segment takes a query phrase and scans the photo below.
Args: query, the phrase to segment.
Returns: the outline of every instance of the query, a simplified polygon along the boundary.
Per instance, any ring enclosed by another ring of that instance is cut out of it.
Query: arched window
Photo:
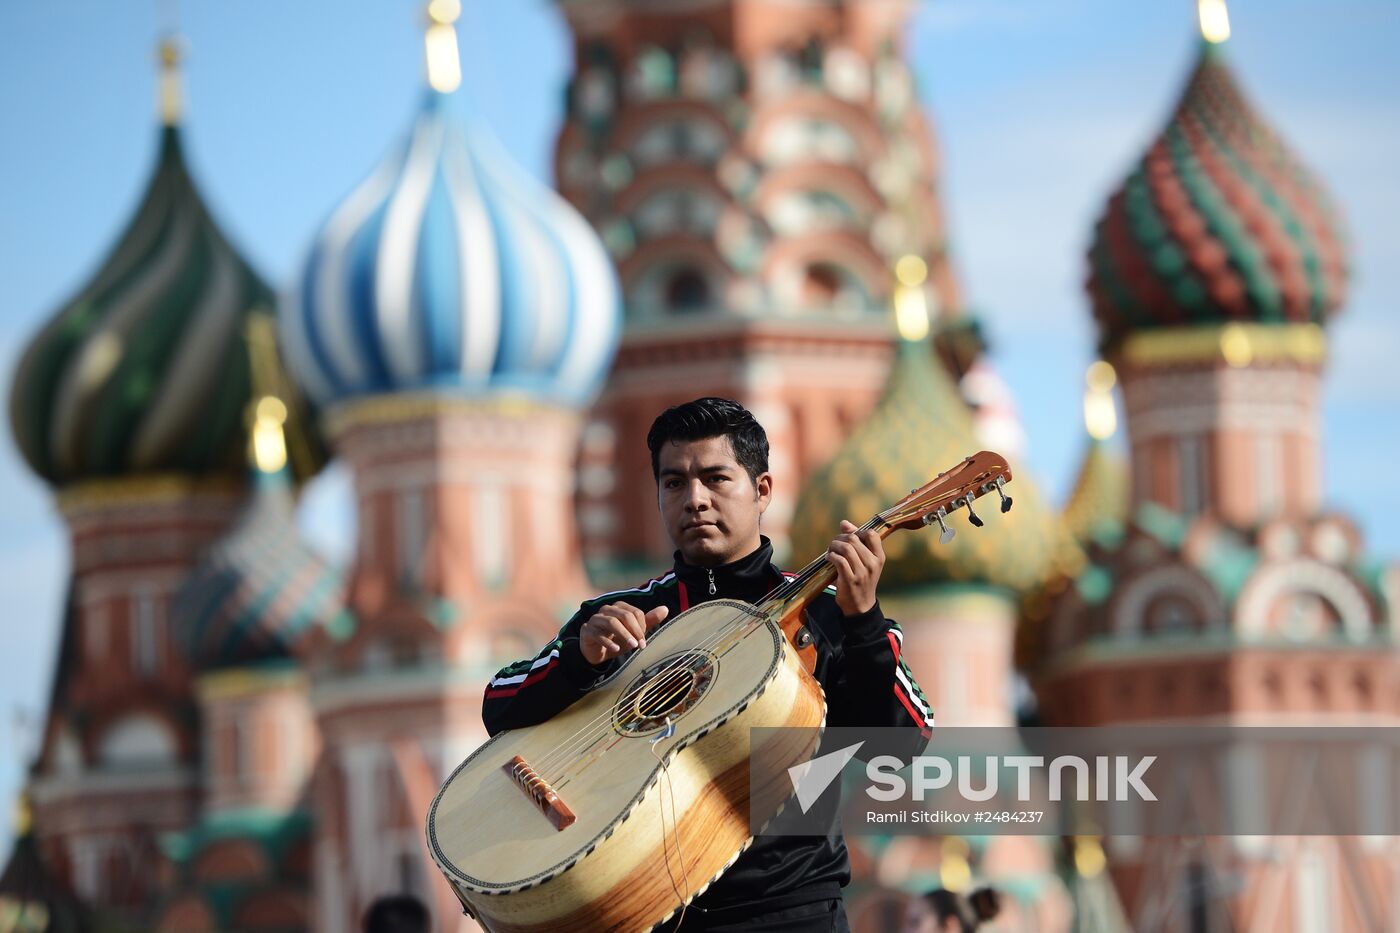
[[[396,521],[397,562],[399,579],[407,584],[416,583],[420,572],[425,549],[427,529],[427,505],[422,490],[409,490],[400,494],[397,504]]]
[[[154,592],[144,586],[131,595],[131,654],[133,671],[143,677],[153,676],[158,672],[161,652],[161,642],[164,635],[159,603]]]
[[[709,165],[717,162],[727,147],[727,140],[724,132],[712,123],[693,119],[672,119],[655,123],[639,134],[629,148],[631,157],[637,166],[643,168],[679,160]]]
[[[1282,600],[1274,612],[1276,630],[1285,639],[1296,642],[1320,641],[1329,638],[1341,628],[1340,615],[1334,606],[1318,593],[1299,590]]]
[[[1186,517],[1193,517],[1200,513],[1206,506],[1208,498],[1208,481],[1206,476],[1205,453],[1199,437],[1185,436],[1178,439],[1177,446],[1179,486],[1179,512]]]
[[[627,83],[629,94],[636,99],[648,100],[669,96],[675,93],[677,79],[674,59],[664,50],[655,46],[647,46],[638,53],[628,72]]]
[[[686,254],[673,255],[655,258],[629,278],[625,287],[629,314],[643,318],[653,318],[667,315],[700,313],[716,309],[720,301],[726,298],[721,273]]]
[[[681,267],[670,274],[665,284],[664,299],[669,310],[685,313],[701,310],[709,306],[711,300],[709,284],[702,274],[692,267]]]
[[[804,161],[820,161],[847,164],[857,162],[861,154],[855,137],[844,127],[832,121],[808,116],[790,116],[777,120],[764,131],[759,146],[760,159],[769,166],[781,166]]]
[[[802,300],[804,306],[828,306],[833,304],[841,288],[841,274],[833,265],[826,263],[817,263],[807,267],[803,283]]]
[[[695,43],[683,53],[679,71],[679,83],[683,92],[688,96],[715,101],[719,101],[732,97],[740,92],[743,82],[743,71],[733,55],[727,50],[718,48],[708,39]]]
[[[60,774],[67,775],[76,774],[82,771],[84,765],[82,748],[76,737],[66,729],[58,733],[53,748],[53,767]]]
[[[712,193],[702,190],[664,189],[648,195],[632,213],[634,223],[641,236],[657,236],[673,233],[709,234],[715,230],[722,206]]]
[[[840,263],[823,259],[816,259],[796,266],[787,266],[774,278],[774,286],[778,299],[798,311],[867,311],[874,306],[860,277]]]
[[[1145,628],[1153,635],[1184,635],[1201,627],[1197,609],[1190,599],[1180,594],[1166,593],[1155,599],[1149,604]]]
[[[812,189],[785,192],[774,199],[764,214],[771,228],[780,235],[795,235],[816,230],[826,230],[860,226],[865,222],[858,212],[843,198],[829,190]]]
[[[164,723],[152,716],[137,714],[120,720],[105,732],[99,745],[98,760],[102,766],[110,768],[143,768],[174,763],[177,757],[174,738],[169,729]]]

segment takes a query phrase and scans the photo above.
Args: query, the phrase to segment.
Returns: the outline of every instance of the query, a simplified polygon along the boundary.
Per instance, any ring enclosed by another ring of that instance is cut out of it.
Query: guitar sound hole
[[[675,711],[690,695],[695,686],[696,678],[694,672],[687,668],[667,672],[658,677],[643,690],[636,703],[637,712],[641,717],[649,719],[663,717]]]
[[[717,671],[717,659],[707,652],[695,651],[665,658],[652,664],[627,686],[614,708],[613,719],[614,728],[624,735],[637,736],[657,732],[684,715],[695,706],[711,685]]]

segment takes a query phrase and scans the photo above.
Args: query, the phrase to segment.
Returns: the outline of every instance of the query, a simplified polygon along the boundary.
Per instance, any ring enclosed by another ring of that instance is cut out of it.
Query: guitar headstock
[[[1013,477],[1004,457],[991,451],[982,451],[967,458],[952,468],[938,475],[930,482],[915,490],[899,502],[880,513],[879,517],[890,527],[915,530],[931,524],[939,525],[943,543],[953,540],[954,531],[946,525],[946,517],[959,508],[967,508],[969,521],[978,528],[984,523],[973,507],[974,500],[994,492],[1000,497],[1002,513],[1011,509],[1012,501],[1003,488]]]

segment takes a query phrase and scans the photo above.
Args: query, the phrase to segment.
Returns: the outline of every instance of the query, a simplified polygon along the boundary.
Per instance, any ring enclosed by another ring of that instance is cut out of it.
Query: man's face
[[[671,539],[686,561],[697,566],[714,567],[742,557],[759,547],[759,519],[771,500],[771,475],[764,472],[754,482],[736,459],[727,435],[699,440],[667,443],[659,450],[658,500],[662,521]]]

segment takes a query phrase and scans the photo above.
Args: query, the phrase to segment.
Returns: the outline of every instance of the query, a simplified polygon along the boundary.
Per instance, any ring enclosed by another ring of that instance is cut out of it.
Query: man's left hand
[[[826,556],[837,570],[837,604],[844,616],[849,617],[864,614],[875,605],[877,587],[886,558],[880,535],[874,530],[861,531],[853,522],[842,520],[842,533],[831,542]]]

